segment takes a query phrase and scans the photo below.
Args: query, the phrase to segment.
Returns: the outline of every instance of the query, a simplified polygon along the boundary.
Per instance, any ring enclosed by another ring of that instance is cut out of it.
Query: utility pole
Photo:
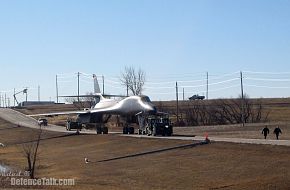
[[[40,102],[40,85],[38,85],[38,102]]]
[[[59,103],[58,98],[59,97],[58,94],[58,76],[56,74],[56,93],[57,103]]]
[[[2,104],[1,100],[2,102],[2,96],[0,91],[0,107],[2,107],[1,104],[2,106],[1,102]]]
[[[183,90],[183,102],[185,100],[185,96],[184,87]]]
[[[128,87],[128,83],[127,85],[127,98],[128,96],[129,88]]]
[[[15,88],[14,87],[14,96],[16,92]],[[15,97],[14,99],[14,108],[15,106]]]
[[[5,94],[5,98],[4,96],[5,102],[4,108],[5,106],[7,109],[7,101],[6,92]]]
[[[179,107],[178,102],[179,104],[178,99],[178,85],[176,81],[176,107],[177,121],[177,125],[179,125]]]
[[[3,94],[2,97],[2,107],[5,107],[5,102]]]
[[[242,72],[240,72],[240,76],[241,88],[241,95],[242,101],[241,99],[242,109],[242,115],[241,113],[242,120],[242,124],[244,128],[245,124],[244,111],[244,97],[243,82],[243,76]]]
[[[105,94],[105,87],[104,80],[104,76],[102,75],[103,88],[103,94]]]
[[[80,94],[79,81],[80,76],[80,72],[77,73],[78,79],[78,102],[80,102],[79,96]]]
[[[207,101],[208,99],[208,93],[209,87],[208,89],[209,81],[208,72],[206,73],[207,77],[207,83],[206,96]]]

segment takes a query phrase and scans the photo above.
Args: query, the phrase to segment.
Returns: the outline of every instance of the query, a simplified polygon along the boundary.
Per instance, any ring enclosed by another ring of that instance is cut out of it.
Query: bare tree
[[[79,110],[81,110],[85,108],[90,108],[96,104],[98,101],[99,103],[99,97],[96,97],[92,94],[94,93],[86,93],[87,96],[85,97],[80,97],[79,100],[80,100],[79,103],[77,97],[71,97],[65,98],[65,101],[72,104]]]
[[[38,159],[38,151],[41,138],[42,133],[42,129],[41,126],[40,126],[37,137],[37,139],[33,142],[25,144],[22,146],[24,155],[27,160],[27,171],[29,171],[30,178],[33,179],[35,178],[35,175],[36,163]]]
[[[124,72],[122,72],[120,80],[121,80],[122,84],[123,85],[128,88],[126,89],[131,91],[133,95],[141,95],[143,90],[143,87],[145,83],[145,73],[144,71],[140,69],[137,72],[134,67],[130,66],[132,67],[125,67],[125,68]]]
[[[232,124],[237,124],[243,122],[242,117],[242,110],[243,112],[242,106],[244,106],[244,121],[247,123],[252,123],[263,122],[267,121],[269,113],[268,111],[267,113],[262,105],[262,100],[254,100],[250,99],[246,94],[242,100],[241,96],[235,99],[218,99],[212,102],[211,106],[205,102],[196,102],[189,104],[186,108],[180,111],[185,112],[187,124],[195,126],[196,125],[209,125]]]
[[[87,93],[88,96],[83,98],[82,101],[85,102],[85,106],[92,108],[94,105],[100,101],[100,97],[97,97],[92,94],[94,93]]]

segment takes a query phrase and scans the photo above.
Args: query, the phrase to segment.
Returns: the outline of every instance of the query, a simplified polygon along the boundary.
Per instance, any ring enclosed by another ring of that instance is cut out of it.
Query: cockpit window
[[[151,102],[150,98],[148,96],[144,96],[143,98],[142,96],[142,101],[145,102]]]

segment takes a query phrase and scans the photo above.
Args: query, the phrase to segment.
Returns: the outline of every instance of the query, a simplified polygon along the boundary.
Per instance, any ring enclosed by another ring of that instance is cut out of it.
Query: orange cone
[[[205,136],[205,140],[206,142],[210,142],[209,138],[208,137],[208,133],[206,131]]]

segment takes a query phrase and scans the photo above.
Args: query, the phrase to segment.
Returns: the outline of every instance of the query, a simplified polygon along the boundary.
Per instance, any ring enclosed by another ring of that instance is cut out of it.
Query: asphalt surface
[[[31,117],[24,114],[11,109],[4,108],[0,108],[0,117],[5,120],[16,125],[18,125],[21,127],[27,127],[37,129],[39,129],[39,126],[37,120]],[[65,127],[58,126],[49,124],[46,126],[42,126],[42,129],[56,132],[67,133],[75,133],[75,131],[67,131]],[[94,131],[84,131],[84,133],[91,133]]]
[[[37,122],[38,121],[33,118],[21,113],[11,109],[4,108],[0,108],[0,117],[7,121],[8,121],[16,125],[20,125],[20,126],[32,128],[39,129],[39,127]],[[290,146],[290,140],[274,140],[256,139],[234,138],[209,137],[210,141],[217,142],[229,142],[234,143],[255,144],[280,145],[285,146]],[[119,135],[138,138],[156,138],[165,139],[184,140],[191,141],[195,140],[200,141],[205,140],[205,137],[197,136],[193,137],[185,136],[181,136],[159,137],[155,137],[143,135],[125,135],[121,134]],[[48,126],[42,127],[42,129],[52,131],[66,133],[75,133],[75,131],[67,131],[64,127],[53,125],[48,124]],[[96,134],[96,131],[90,130],[82,130],[81,133],[90,134]]]
[[[290,146],[290,140],[272,140],[258,139],[254,139],[236,138],[228,138],[214,137],[210,137],[209,135],[208,139],[213,142],[228,142],[233,143],[252,144],[258,144],[273,145],[277,145]],[[174,136],[174,135],[170,137],[157,136],[153,137],[149,136],[131,135],[122,135],[130,137],[129,136],[137,138],[155,138],[164,139],[183,140],[192,140],[200,141],[205,140],[205,137],[199,136],[192,137],[182,136]]]

